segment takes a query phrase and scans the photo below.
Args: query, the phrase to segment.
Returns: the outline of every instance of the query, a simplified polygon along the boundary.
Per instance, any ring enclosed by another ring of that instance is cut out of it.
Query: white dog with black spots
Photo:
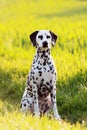
[[[33,61],[32,67],[28,76],[26,86],[21,102],[21,107],[22,111],[26,112],[30,110],[34,114],[39,116],[41,114],[47,113],[51,107],[52,111],[53,109],[53,114],[55,118],[59,120],[60,118],[60,117],[58,113],[56,102],[56,71],[53,60],[50,53],[51,46],[55,46],[54,45],[57,39],[57,36],[52,32],[48,30],[39,30],[34,32],[30,35],[30,39],[34,47],[35,46],[37,49],[37,51]],[[50,105],[48,105],[48,102],[50,102]],[[41,103],[42,101],[42,105]]]

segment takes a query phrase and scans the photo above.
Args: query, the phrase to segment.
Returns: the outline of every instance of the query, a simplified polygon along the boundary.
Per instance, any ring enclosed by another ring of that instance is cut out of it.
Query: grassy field
[[[0,127],[4,130],[21,130],[28,129],[32,130],[36,129],[41,130],[47,129],[48,130],[59,130],[57,129],[66,130],[87,130],[87,0],[56,0],[57,1],[51,0],[46,0],[42,1],[38,0],[7,0],[9,1],[4,0],[0,0]],[[54,32],[58,35],[58,39],[56,44],[54,48],[53,47],[51,52],[56,65],[57,73],[57,104],[61,117],[65,122],[61,124],[56,121],[47,119],[47,117],[44,117],[41,119],[36,118],[29,115],[25,116],[20,113],[20,102],[25,86],[27,76],[30,69],[35,52],[35,48],[31,45],[30,41],[29,36],[32,32],[41,29],[48,29]],[[76,123],[76,125],[70,125],[70,123]]]

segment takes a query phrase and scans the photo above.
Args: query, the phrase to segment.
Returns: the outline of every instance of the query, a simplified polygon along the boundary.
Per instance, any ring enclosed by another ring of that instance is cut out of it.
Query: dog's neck
[[[50,49],[46,48],[48,49],[42,49],[38,48],[37,51],[37,56],[43,58],[43,59],[47,59],[50,55]]]

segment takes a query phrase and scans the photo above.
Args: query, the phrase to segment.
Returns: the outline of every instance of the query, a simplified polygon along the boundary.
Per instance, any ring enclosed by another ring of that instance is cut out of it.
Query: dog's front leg
[[[33,84],[33,95],[34,107],[34,113],[37,117],[38,116],[40,115],[39,110],[38,97],[37,85],[35,84]]]
[[[53,112],[55,119],[59,120],[60,118],[59,114],[58,113],[56,102],[56,86],[53,86],[53,88],[51,94],[51,98],[53,106]]]

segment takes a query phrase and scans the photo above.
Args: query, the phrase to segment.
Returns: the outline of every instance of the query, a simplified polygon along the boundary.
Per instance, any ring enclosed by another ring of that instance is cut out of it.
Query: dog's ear
[[[36,47],[36,36],[38,32],[39,31],[36,31],[31,34],[30,35],[30,39],[34,47],[35,45]]]
[[[53,47],[57,39],[57,35],[50,31],[50,33],[52,37],[52,45]]]

